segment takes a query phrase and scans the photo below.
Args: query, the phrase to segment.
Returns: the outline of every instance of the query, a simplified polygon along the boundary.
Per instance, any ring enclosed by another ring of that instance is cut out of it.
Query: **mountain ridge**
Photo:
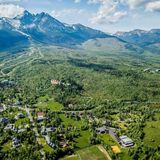
[[[160,29],[152,29],[148,31],[136,29],[136,30],[131,31],[127,32],[118,32],[113,35],[116,36],[125,41],[129,43],[131,43],[137,45],[141,47],[143,47],[143,48],[156,53],[160,53]],[[159,47],[156,48],[154,47],[155,45]]]
[[[15,35],[21,34],[21,36],[28,41],[24,43],[29,44],[30,40],[31,41],[35,43],[39,43],[53,45],[60,45],[65,46],[76,45],[82,43],[87,40],[97,38],[106,38],[111,36],[107,34],[98,30],[93,29],[80,24],[76,24],[70,25],[63,23],[54,18],[47,13],[44,12],[36,14],[33,14],[27,11],[24,11],[24,13],[13,18],[14,19],[6,18],[1,18],[0,25],[0,30],[2,35],[3,35],[4,30],[7,30],[10,34],[8,35],[8,40],[16,37],[11,36],[13,35],[13,30]],[[4,23],[8,24],[9,27],[10,25],[10,29],[5,27],[3,24]],[[4,43],[3,37],[0,34],[0,40]],[[14,45],[14,43],[11,43],[10,46]],[[7,37],[6,37],[5,42],[7,38]]]
[[[124,47],[133,51],[141,50],[141,51],[137,53],[142,53],[142,49],[152,51],[150,52],[159,53],[160,51],[160,29],[153,29],[149,31],[142,30],[138,29],[128,32],[118,32],[114,34],[108,34],[98,30],[85,26],[81,24],[73,24],[71,25],[61,22],[47,13],[43,12],[35,14],[33,14],[25,10],[22,14],[17,16],[13,18],[3,18],[5,17],[0,18],[0,50],[8,49],[8,48],[25,46],[26,47],[30,46],[30,44],[37,44],[54,45],[67,47],[74,48],[78,45],[82,45],[89,40],[93,40],[98,38],[102,38],[102,43],[104,46],[104,38],[108,38],[110,40],[106,40],[106,43],[113,43],[108,41],[111,40],[112,42],[114,38],[114,43],[116,46],[115,42],[120,43],[125,46]],[[97,40],[99,44],[101,40]]]

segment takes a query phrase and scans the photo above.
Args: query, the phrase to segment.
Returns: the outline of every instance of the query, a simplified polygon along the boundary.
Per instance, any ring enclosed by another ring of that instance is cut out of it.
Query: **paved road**
[[[28,119],[29,117],[31,124],[32,122],[33,128],[34,133],[35,131],[36,140],[38,143],[39,145],[40,143],[40,139],[39,138],[40,136],[37,129],[35,125],[35,123],[33,119],[33,117],[30,112],[30,109],[26,107],[25,108],[19,107],[19,109],[24,110],[27,112],[28,116]],[[43,147],[40,151],[40,152],[42,156],[42,160],[45,160],[45,152],[43,151]]]

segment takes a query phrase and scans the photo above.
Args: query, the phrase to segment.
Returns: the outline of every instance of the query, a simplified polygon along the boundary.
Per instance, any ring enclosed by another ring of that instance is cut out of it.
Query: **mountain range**
[[[16,17],[12,19],[6,18],[0,18],[0,48],[5,48],[13,46],[19,44],[17,45],[25,44],[27,45],[31,43],[38,43],[49,44],[62,45],[66,46],[79,44],[90,39],[99,38],[105,38],[110,36],[100,31],[89,28],[80,24],[70,25],[63,23],[62,23],[54,18],[48,14],[43,12],[35,15],[30,13],[26,10],[23,14]]]
[[[160,29],[153,29],[149,31],[146,31],[137,29],[129,32],[116,32],[118,33],[114,34],[114,36],[118,37],[123,40],[129,43],[131,43],[139,46],[145,49],[150,50],[150,51],[159,53],[160,51]]]
[[[8,18],[3,18],[5,17],[0,18],[0,50],[3,50],[17,46],[19,47],[24,46],[28,46],[31,44],[37,44],[56,45],[65,46],[67,47],[80,45],[88,41],[90,42],[86,44],[93,44],[98,43],[98,50],[102,42],[103,48],[108,49],[105,47],[105,42],[108,44],[114,44],[115,46],[120,44],[124,47],[131,50],[137,51],[141,48],[141,53],[142,49],[149,50],[154,52],[159,53],[160,49],[160,29],[156,29],[148,31],[139,30],[135,30],[130,32],[118,32],[113,35],[108,34],[101,31],[90,28],[80,24],[69,25],[61,22],[54,18],[48,14],[43,12],[39,14],[32,14],[28,11],[24,11],[23,15],[19,15],[12,19]]]

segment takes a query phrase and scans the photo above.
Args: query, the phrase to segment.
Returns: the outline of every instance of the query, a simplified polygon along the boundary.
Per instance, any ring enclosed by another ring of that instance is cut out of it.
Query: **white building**
[[[126,148],[127,147],[133,147],[134,146],[134,142],[129,138],[126,136],[120,136],[122,137],[118,137],[120,138],[120,142],[122,146]]]

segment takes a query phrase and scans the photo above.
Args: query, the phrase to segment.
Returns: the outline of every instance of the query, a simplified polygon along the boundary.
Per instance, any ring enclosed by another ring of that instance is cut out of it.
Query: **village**
[[[40,146],[40,153],[44,158],[46,153],[51,152],[57,149],[61,149],[62,151],[61,155],[62,157],[68,154],[73,154],[75,150],[87,147],[94,145],[101,145],[101,147],[108,145],[107,142],[104,142],[103,139],[109,138],[109,141],[113,143],[110,147],[112,154],[118,154],[124,151],[123,150],[131,148],[135,146],[135,142],[126,135],[121,135],[117,134],[120,130],[111,126],[103,119],[103,122],[95,116],[90,112],[82,111],[65,111],[62,105],[54,101],[54,98],[46,101],[43,97],[35,106],[30,106],[26,105],[24,107],[21,102],[14,100],[16,102],[11,105],[1,104],[0,107],[0,122],[2,131],[1,136],[7,132],[10,136],[10,140],[5,140],[4,149],[7,145],[7,150],[11,150],[15,148],[23,147],[26,145],[20,136],[20,135],[25,134],[31,130],[36,138],[35,141]],[[56,80],[52,80],[51,83],[53,85],[71,85],[69,84],[65,84]],[[108,152],[104,147],[107,157],[112,158]]]

